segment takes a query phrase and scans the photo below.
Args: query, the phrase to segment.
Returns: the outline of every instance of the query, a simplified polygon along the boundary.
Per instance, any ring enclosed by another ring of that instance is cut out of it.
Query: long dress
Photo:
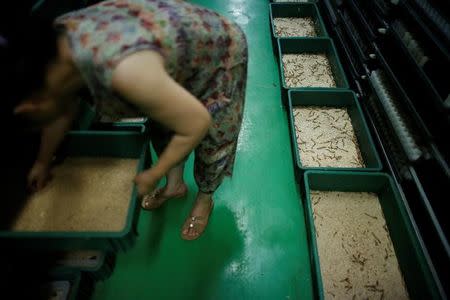
[[[213,123],[207,135],[195,150],[194,175],[200,190],[207,193],[214,192],[227,175],[231,176],[235,159],[237,142],[243,115],[248,59],[246,38],[241,29],[231,21],[211,10],[179,0],[110,0],[64,15],[56,19],[56,25],[65,27],[75,62],[95,100],[96,111],[102,116],[107,116],[114,119],[143,116],[138,109],[113,92],[111,85],[112,74],[118,63],[130,54],[146,50],[157,51],[164,59],[165,67],[169,75],[203,103],[212,116]],[[152,142],[157,152],[161,153],[170,140],[172,133],[160,126],[153,126]]]

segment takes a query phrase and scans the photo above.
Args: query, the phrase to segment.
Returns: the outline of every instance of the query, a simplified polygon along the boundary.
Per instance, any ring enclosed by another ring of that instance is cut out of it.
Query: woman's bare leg
[[[181,192],[186,190],[187,188],[183,177],[185,164],[183,162],[170,170],[167,174],[166,177],[166,184],[164,188],[164,192],[163,195],[165,195],[169,196],[174,194],[178,194]]]
[[[166,178],[166,183],[164,187],[160,189],[158,189],[152,194],[143,197],[142,206],[145,209],[155,209],[160,207],[164,203],[168,200],[174,198],[178,198],[184,196],[187,192],[187,187],[184,181],[183,175],[184,171],[184,162],[173,168],[167,173]],[[145,174],[142,175],[145,176]]]

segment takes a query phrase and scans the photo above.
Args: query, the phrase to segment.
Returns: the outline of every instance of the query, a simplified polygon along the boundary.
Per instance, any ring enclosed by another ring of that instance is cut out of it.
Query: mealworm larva
[[[338,147],[337,149],[338,149],[347,153],[349,152],[349,151],[343,148]]]
[[[349,126],[349,116],[346,109],[325,107],[312,106],[308,107],[299,108],[295,122],[297,128],[302,130],[302,136],[306,137],[307,141],[306,145],[299,146],[299,151],[303,153],[301,157],[303,165],[308,166],[320,166],[324,165],[330,167],[363,167],[364,165],[362,158],[358,159],[360,156],[358,144],[354,144],[350,141],[355,139],[352,126]],[[318,151],[320,153],[306,152],[305,149]],[[315,156],[314,160],[311,156]],[[324,151],[327,155],[324,156]]]
[[[378,218],[375,216],[369,215],[371,214],[364,213],[365,215],[373,219],[377,220]]]

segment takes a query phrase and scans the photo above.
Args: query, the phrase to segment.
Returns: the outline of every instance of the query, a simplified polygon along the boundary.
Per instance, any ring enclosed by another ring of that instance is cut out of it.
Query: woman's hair
[[[2,25],[0,29],[0,84],[1,90],[0,99],[2,107],[2,112],[5,109],[10,111],[26,97],[43,87],[47,68],[51,61],[57,57],[57,47],[58,31],[53,25],[53,21],[31,16],[27,16]]]

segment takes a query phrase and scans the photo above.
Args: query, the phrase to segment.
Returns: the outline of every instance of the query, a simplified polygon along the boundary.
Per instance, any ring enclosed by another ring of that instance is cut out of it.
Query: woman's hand
[[[36,161],[33,166],[29,172],[27,180],[28,182],[28,187],[32,192],[36,192],[44,188],[50,179],[50,169],[49,165],[40,161]]]
[[[66,111],[61,116],[45,126],[42,131],[40,149],[36,160],[28,175],[28,186],[31,191],[36,192],[44,188],[50,179],[50,165],[55,152],[63,140],[65,135],[68,131],[77,113],[78,102],[74,100],[67,104]]]
[[[137,186],[139,196],[143,196],[149,194],[154,191],[159,181],[162,177],[162,175],[157,174],[153,168],[142,172],[135,177],[135,182]]]

